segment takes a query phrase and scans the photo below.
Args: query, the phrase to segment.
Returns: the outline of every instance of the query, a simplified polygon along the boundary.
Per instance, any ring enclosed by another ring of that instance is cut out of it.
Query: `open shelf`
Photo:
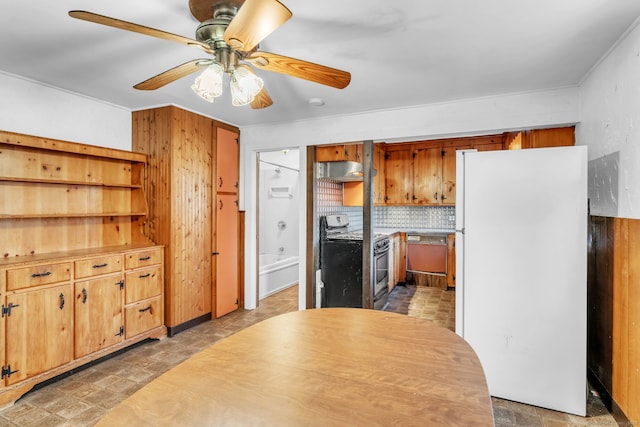
[[[24,214],[12,215],[0,214],[0,219],[35,219],[58,218],[83,218],[106,217],[139,217],[146,216],[147,212],[106,212],[102,213],[62,213],[40,214]]]
[[[142,184],[124,184],[114,183],[94,182],[80,181],[34,178],[24,178],[0,176],[0,182],[32,183],[56,185],[65,185],[88,186],[104,187],[123,188],[131,188],[133,189],[142,188]]]
[[[142,228],[148,212],[142,181],[147,156],[142,154],[0,131],[0,221],[0,239],[3,243],[2,256],[8,259],[52,252],[80,250],[91,247],[152,243],[143,235]]]

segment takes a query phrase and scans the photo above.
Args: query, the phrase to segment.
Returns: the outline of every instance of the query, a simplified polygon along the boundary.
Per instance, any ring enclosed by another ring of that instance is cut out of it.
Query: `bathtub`
[[[298,283],[298,257],[285,255],[271,254],[259,254],[259,300],[285,289]]]

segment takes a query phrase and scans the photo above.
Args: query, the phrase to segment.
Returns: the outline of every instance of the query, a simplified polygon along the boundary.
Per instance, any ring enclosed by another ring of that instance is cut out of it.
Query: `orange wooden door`
[[[239,146],[237,133],[217,126],[216,131],[217,142],[216,147],[217,156],[216,167],[217,172],[216,183],[216,192],[224,192],[237,193],[239,176],[238,172],[239,166]]]
[[[238,217],[237,194],[217,194],[216,201],[216,252],[216,317],[220,317],[233,311],[238,308],[238,282],[239,278],[238,263],[238,240],[239,236],[238,229],[239,224]]]

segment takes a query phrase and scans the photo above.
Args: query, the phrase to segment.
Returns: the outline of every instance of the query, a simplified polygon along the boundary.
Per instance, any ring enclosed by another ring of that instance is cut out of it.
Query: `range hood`
[[[363,165],[360,163],[352,161],[335,161],[331,162],[322,162],[318,163],[318,178],[326,178],[341,182],[359,181],[363,181]]]

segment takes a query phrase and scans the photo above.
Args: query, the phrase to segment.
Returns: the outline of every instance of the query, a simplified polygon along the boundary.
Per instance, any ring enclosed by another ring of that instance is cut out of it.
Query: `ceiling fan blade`
[[[252,109],[259,109],[266,108],[272,105],[273,101],[267,92],[265,88],[263,88],[254,99],[250,104]]]
[[[261,91],[257,94],[253,101],[250,104],[252,109],[260,109],[268,107],[272,105],[273,101],[269,95],[264,87],[263,87]],[[237,66],[246,69],[255,75],[255,71],[249,66],[245,64],[241,64]]]
[[[240,8],[235,16],[228,26],[223,35],[226,43],[234,49],[246,52],[251,50],[267,36],[291,18],[292,14],[290,10],[277,0],[246,0]]]
[[[281,73],[340,89],[342,89],[349,85],[352,75],[348,72],[305,61],[280,55],[264,52],[255,52],[244,59],[259,68],[269,71]]]
[[[206,64],[212,61],[208,60],[199,59],[197,60],[193,60],[185,63],[163,72],[144,81],[135,85],[134,88],[140,90],[154,90],[164,86],[172,82],[195,72],[199,70],[203,69],[203,63]]]
[[[210,47],[205,43],[175,34],[137,24],[85,11],[77,10],[71,10],[68,15],[74,18],[104,25],[116,28],[134,32],[183,44],[199,47],[209,53],[214,53]]]

